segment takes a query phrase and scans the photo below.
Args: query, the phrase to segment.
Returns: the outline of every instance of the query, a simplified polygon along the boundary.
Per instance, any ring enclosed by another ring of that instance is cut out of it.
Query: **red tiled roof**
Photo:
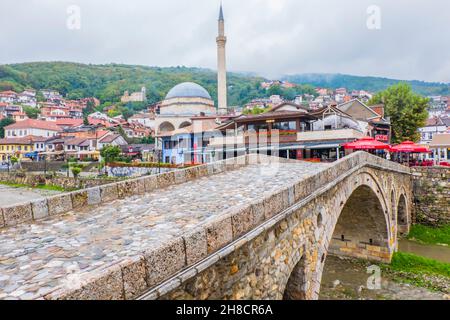
[[[17,93],[13,91],[9,91],[11,90],[7,91],[0,92],[0,95],[17,95]]]
[[[71,126],[69,127],[81,126],[83,123],[83,119],[78,119],[66,118],[64,119],[57,119],[56,121],[56,125],[59,126]]]
[[[47,138],[35,136],[25,136],[27,137],[15,138],[8,138],[0,139],[0,145],[9,145],[13,144],[20,145],[27,145],[31,144],[35,142],[42,142],[47,140]]]
[[[15,123],[4,128],[7,129],[28,129],[30,128],[47,130],[52,131],[61,131],[60,127],[55,124],[57,123],[53,122],[40,120],[32,119],[28,119],[23,121]]]

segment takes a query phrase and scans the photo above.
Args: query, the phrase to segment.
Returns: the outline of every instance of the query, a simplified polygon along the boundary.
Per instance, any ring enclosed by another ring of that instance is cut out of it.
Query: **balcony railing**
[[[297,133],[297,141],[317,141],[332,140],[359,139],[365,137],[364,133],[357,130],[351,129],[338,129],[334,130],[314,131],[301,132]]]

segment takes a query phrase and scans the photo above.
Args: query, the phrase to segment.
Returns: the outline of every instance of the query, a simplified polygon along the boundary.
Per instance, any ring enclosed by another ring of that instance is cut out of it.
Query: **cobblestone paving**
[[[120,262],[125,258],[137,255],[145,250],[177,236],[234,206],[239,206],[254,200],[263,198],[273,191],[324,169],[328,165],[300,162],[279,164],[279,168],[270,176],[268,166],[250,165],[235,171],[196,180],[185,184],[172,186],[158,192],[115,201],[106,205],[47,219],[34,224],[27,224],[0,231],[0,299],[33,299],[40,298],[60,287],[69,285],[72,281],[105,269]]]

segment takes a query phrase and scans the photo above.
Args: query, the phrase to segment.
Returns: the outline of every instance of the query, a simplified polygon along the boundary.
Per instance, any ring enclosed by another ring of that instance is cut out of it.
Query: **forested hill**
[[[96,65],[60,62],[39,62],[35,63],[28,63],[5,65],[0,65],[0,90],[13,90],[17,92],[28,87],[36,89],[54,89],[71,99],[95,96],[105,103],[119,101],[125,90],[132,92],[139,91],[143,85],[147,88],[149,103],[160,101],[174,85],[187,81],[196,82],[206,88],[214,99],[217,95],[217,77],[215,72],[206,69],[179,67],[165,68],[114,64]],[[255,97],[264,96],[265,92],[260,88],[261,78],[229,73],[229,105],[240,105],[247,102]]]
[[[196,68],[178,67],[165,68],[117,64],[97,65],[62,62],[38,62],[4,65],[0,65],[0,91],[7,90],[13,90],[19,92],[25,88],[44,89],[52,89],[57,90],[69,99],[76,99],[93,96],[99,98],[103,105],[119,102],[125,90],[132,92],[139,91],[143,85],[147,88],[149,104],[160,101],[172,87],[179,83],[187,81],[192,81],[204,86],[215,100],[217,96],[216,73],[212,70]],[[289,99],[294,99],[296,94],[309,93],[314,93],[314,87],[338,88],[344,87],[350,90],[364,90],[378,92],[400,81],[373,77],[361,77],[336,74],[312,74],[287,76],[283,79],[299,84],[297,88],[289,89],[272,88],[267,93],[259,84],[267,79],[250,75],[235,73],[229,73],[228,81],[229,89],[229,106],[241,106],[253,99],[266,97],[271,94],[280,94]],[[416,92],[425,95],[450,95],[449,84],[429,83],[417,81],[404,81],[409,83]]]
[[[389,87],[400,82],[405,82],[409,84],[415,92],[425,96],[436,95],[450,95],[450,84],[425,82],[421,81],[406,81],[377,77],[367,77],[337,74],[302,74],[298,75],[294,75],[286,76],[282,79],[298,84],[308,83],[316,87],[335,89],[343,87],[349,90],[365,90],[371,92],[376,92],[384,90]]]

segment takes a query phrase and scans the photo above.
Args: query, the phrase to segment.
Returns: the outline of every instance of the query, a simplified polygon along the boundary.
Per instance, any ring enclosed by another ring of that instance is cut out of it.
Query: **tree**
[[[71,169],[71,171],[75,179],[77,179],[82,170],[81,168],[77,166],[73,166]]]
[[[281,86],[279,85],[275,85],[271,86],[268,90],[268,95],[272,96],[273,95],[278,95],[282,96],[283,94],[283,90]]]
[[[25,113],[26,113],[29,118],[33,119],[37,119],[40,112],[38,108],[28,107],[30,106],[25,106],[23,109]]]
[[[15,121],[11,118],[8,117],[1,120],[0,121],[0,138],[4,138],[5,136],[4,126],[5,127],[15,123]]]
[[[425,126],[428,115],[427,109],[429,101],[429,99],[414,93],[409,85],[405,83],[400,83],[390,87],[384,91],[378,93],[369,101],[369,105],[381,104],[385,104],[385,113],[387,117],[390,117],[392,125],[393,139],[393,143],[400,143],[404,141],[409,140],[416,142],[420,140],[420,134],[418,129]]]
[[[10,159],[10,162],[13,166],[19,162],[19,160],[16,156],[12,156]]]
[[[108,145],[104,147],[103,148],[100,152],[101,155],[105,160],[107,162],[113,161],[118,158],[121,153],[121,150],[119,146],[116,146]]]

